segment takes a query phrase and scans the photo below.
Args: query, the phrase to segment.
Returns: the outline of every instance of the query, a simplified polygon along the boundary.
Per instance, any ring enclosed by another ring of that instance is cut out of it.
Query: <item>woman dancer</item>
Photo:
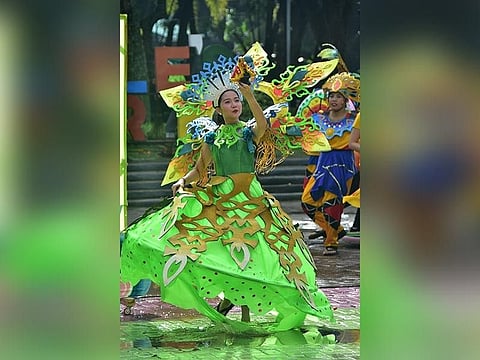
[[[357,171],[354,162],[354,153],[349,147],[350,135],[355,115],[346,109],[347,99],[360,103],[360,81],[356,75],[347,72],[343,72],[330,77],[323,86],[328,98],[329,110],[323,114],[314,114],[317,123],[329,141],[332,150],[322,152],[318,158],[314,172],[306,184],[302,196],[302,206],[320,227],[325,230],[324,255],[337,255],[339,235],[343,229],[340,222],[344,207],[343,198],[349,193],[353,177]]]
[[[332,309],[326,297],[316,286],[315,265],[301,234],[275,198],[263,190],[255,174],[256,150],[268,126],[265,116],[255,98],[250,85],[231,81],[232,69],[219,70],[217,65],[214,74],[204,74],[204,84],[216,84],[205,91],[212,100],[215,111],[223,117],[225,123],[219,126],[204,118],[191,122],[189,129],[190,133],[201,134],[200,154],[193,168],[172,185],[173,199],[166,207],[141,219],[126,230],[121,257],[121,279],[134,282],[149,278],[160,286],[162,300],[182,308],[195,309],[212,320],[242,327],[249,321],[250,313],[262,315],[274,309],[278,313],[273,329],[277,331],[290,329],[302,325],[307,314],[326,319],[333,319]],[[242,323],[224,316],[232,305],[242,306]],[[245,98],[255,119],[246,123],[240,120]],[[218,296],[229,299],[214,310],[207,301]]]

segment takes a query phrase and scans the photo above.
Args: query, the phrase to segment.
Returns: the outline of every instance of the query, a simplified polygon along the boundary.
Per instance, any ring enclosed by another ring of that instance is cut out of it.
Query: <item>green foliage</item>
[[[144,121],[146,122],[142,125],[142,129],[146,135],[147,139],[164,139],[165,137],[165,127],[166,123],[164,122],[158,123],[160,122],[148,121]]]
[[[167,16],[174,14],[178,9],[179,3],[178,5],[178,0],[166,0],[166,8]]]
[[[213,23],[213,25],[218,25],[221,21],[225,19],[225,14],[226,16],[227,10],[228,0],[205,0],[205,2],[210,12]]]
[[[198,72],[202,62],[216,59],[220,51],[227,56],[246,53],[254,42],[260,42],[267,53],[277,55],[269,59],[276,65],[265,80],[270,81],[278,77],[287,65],[295,64],[298,56],[304,57],[306,63],[318,60],[317,54],[321,44],[327,42],[336,45],[350,69],[357,68],[358,52],[356,48],[358,41],[352,34],[357,34],[358,20],[355,14],[359,10],[357,1],[351,0],[330,3],[319,0],[291,2],[291,33],[290,64],[286,64],[287,52],[285,40],[286,14],[285,1],[272,0],[150,0],[132,0],[121,2],[122,13],[127,13],[128,39],[128,80],[147,80],[151,86],[155,78],[153,46],[164,45],[180,46],[185,44],[175,43],[176,36],[161,40],[153,37],[151,31],[153,24],[163,18],[169,30],[179,29],[178,39],[185,41],[188,32],[204,33],[204,46],[201,56],[191,58],[191,67],[192,73]],[[167,108],[162,100],[153,99],[151,92],[145,102],[147,113],[144,129],[149,139],[164,138],[165,124],[171,110]],[[263,110],[272,104],[271,99],[263,93],[256,91],[256,96]],[[242,119],[250,119],[251,115],[249,108],[245,106]],[[353,56],[354,62],[348,58]]]

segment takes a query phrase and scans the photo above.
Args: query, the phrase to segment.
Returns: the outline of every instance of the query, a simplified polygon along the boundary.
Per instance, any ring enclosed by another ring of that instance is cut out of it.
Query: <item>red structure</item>
[[[155,63],[155,77],[156,91],[158,91],[179,85],[185,82],[176,82],[168,81],[176,76],[178,80],[178,75],[186,77],[190,75],[190,63],[181,64],[175,63],[181,60],[185,60],[189,61],[190,55],[190,50],[188,46],[180,47],[154,47]],[[147,94],[148,90],[146,81],[130,81],[131,88],[136,90],[128,91],[127,106],[131,109],[131,113],[128,119],[127,125],[129,133],[135,141],[145,141],[146,137],[141,126],[145,121],[147,115],[144,100],[137,94]],[[146,86],[144,90],[139,90],[142,85]]]
[[[155,47],[155,62],[156,84],[156,92],[182,84],[184,82],[172,82],[168,81],[170,75],[177,75],[190,76],[190,63],[182,64],[175,64],[173,60],[189,60],[190,56],[190,50],[188,46],[184,46],[182,47]]]

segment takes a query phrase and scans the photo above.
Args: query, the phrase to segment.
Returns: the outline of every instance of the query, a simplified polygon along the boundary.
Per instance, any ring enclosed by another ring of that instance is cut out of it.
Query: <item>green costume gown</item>
[[[142,279],[150,279],[159,285],[163,301],[185,309],[194,309],[214,321],[230,324],[238,329],[255,326],[255,322],[249,324],[227,318],[211,307],[205,299],[217,297],[221,293],[235,305],[247,305],[251,313],[263,315],[272,310],[278,313],[271,330],[282,331],[301,326],[308,314],[324,319],[334,320],[330,302],[316,286],[314,262],[301,234],[275,198],[263,189],[255,174],[254,165],[256,155],[252,151],[252,142],[244,135],[250,133],[244,122],[234,125],[223,125],[204,139],[210,147],[215,168],[215,174],[204,188],[196,185],[179,192],[167,206],[144,217],[127,228],[121,254],[121,277],[123,281],[137,282]]]

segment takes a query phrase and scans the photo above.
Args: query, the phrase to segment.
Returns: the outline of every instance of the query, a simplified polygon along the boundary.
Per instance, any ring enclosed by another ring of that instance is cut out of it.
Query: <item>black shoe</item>
[[[312,233],[314,234],[309,235],[309,239],[315,239],[319,237],[326,237],[326,233],[325,230],[321,230],[319,231]],[[344,237],[347,233],[344,229],[338,233],[338,239],[336,240],[339,240]]]
[[[221,307],[223,303],[226,299],[219,302],[215,309],[220,313],[225,316],[227,315],[230,310],[234,307],[234,304],[229,301],[229,305],[223,308],[221,308]]]
[[[324,229],[317,231],[310,235],[309,236],[308,238],[311,239],[315,239],[321,237],[326,237],[326,233]]]

